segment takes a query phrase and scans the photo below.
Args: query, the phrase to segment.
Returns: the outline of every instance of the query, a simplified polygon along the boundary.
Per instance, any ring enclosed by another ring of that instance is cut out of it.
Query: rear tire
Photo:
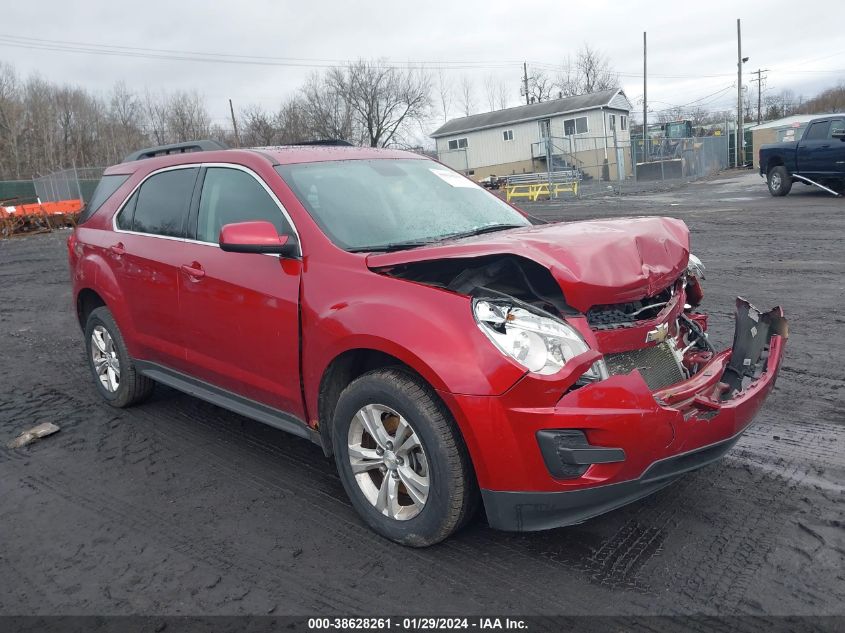
[[[367,373],[350,383],[341,394],[333,417],[332,438],[335,459],[340,478],[353,506],[367,524],[380,535],[406,546],[425,547],[442,541],[466,522],[478,507],[479,492],[468,452],[447,408],[426,383],[414,374],[400,368],[384,368]]]
[[[773,196],[778,197],[787,195],[791,189],[792,183],[792,179],[788,172],[784,166],[777,166],[768,171],[767,182],[770,193]]]
[[[138,403],[149,397],[154,387],[154,381],[138,373],[130,356],[120,331],[109,310],[103,306],[92,311],[87,319],[85,331],[87,358],[97,390],[103,399],[112,406],[122,408]]]

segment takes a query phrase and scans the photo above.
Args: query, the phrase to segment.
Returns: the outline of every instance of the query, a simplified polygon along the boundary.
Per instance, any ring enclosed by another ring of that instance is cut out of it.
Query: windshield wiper
[[[523,228],[527,225],[503,224],[494,224],[492,225],[485,225],[468,231],[451,234],[439,238],[440,241],[457,239],[479,235],[492,232],[515,228]]]
[[[432,241],[407,241],[403,242],[398,242],[379,245],[356,247],[345,249],[349,252],[390,252],[403,250],[430,245]]]
[[[485,225],[468,231],[436,237],[429,240],[416,240],[390,243],[381,245],[365,246],[346,249],[349,252],[389,252],[410,249],[430,245],[437,242],[474,236],[486,233],[514,228],[523,228],[531,225],[499,224]]]

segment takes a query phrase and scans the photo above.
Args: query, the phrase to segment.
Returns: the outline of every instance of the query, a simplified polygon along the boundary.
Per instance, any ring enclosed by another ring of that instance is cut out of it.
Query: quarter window
[[[453,139],[448,142],[448,146],[449,150],[465,149],[468,145],[467,138],[462,138],[458,139]]]
[[[199,168],[187,168],[167,171],[152,176],[144,182],[138,193],[131,225],[133,231],[171,237],[183,237],[184,227],[190,201]]]
[[[512,129],[510,130],[504,130],[503,133],[503,140],[506,141],[512,141],[513,139],[513,131]]]
[[[102,177],[95,190],[91,198],[86,205],[78,221],[80,225],[89,219],[116,191],[130,177],[127,175],[107,175]]]
[[[219,167],[211,167],[207,169],[203,184],[198,216],[197,240],[218,244],[220,229],[227,224],[248,221],[263,220],[271,222],[279,234],[291,234],[291,230],[279,207],[260,183],[251,175],[241,170]]]

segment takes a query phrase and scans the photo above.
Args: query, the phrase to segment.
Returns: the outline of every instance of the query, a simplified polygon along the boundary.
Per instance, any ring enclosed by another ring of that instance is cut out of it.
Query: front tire
[[[464,524],[478,506],[478,489],[467,450],[449,412],[430,387],[417,376],[398,368],[373,370],[354,380],[341,393],[333,418],[332,437],[335,460],[342,483],[355,509],[372,529],[386,538],[407,546],[424,547],[440,542]]]
[[[108,308],[103,306],[92,311],[88,317],[85,329],[86,348],[88,361],[97,390],[105,401],[112,406],[119,408],[127,407],[142,401],[150,395],[154,387],[154,381],[138,373],[128,352],[121,333]]]
[[[791,189],[792,183],[791,177],[784,166],[777,166],[768,171],[767,182],[771,196],[779,197],[787,195]]]

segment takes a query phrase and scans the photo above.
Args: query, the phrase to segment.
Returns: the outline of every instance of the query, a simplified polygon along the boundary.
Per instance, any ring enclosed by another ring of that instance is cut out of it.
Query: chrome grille
[[[682,381],[685,377],[669,344],[665,342],[659,345],[632,351],[605,355],[605,361],[610,375],[628,374],[635,369],[639,370],[645,381],[651,390],[657,390]]]

